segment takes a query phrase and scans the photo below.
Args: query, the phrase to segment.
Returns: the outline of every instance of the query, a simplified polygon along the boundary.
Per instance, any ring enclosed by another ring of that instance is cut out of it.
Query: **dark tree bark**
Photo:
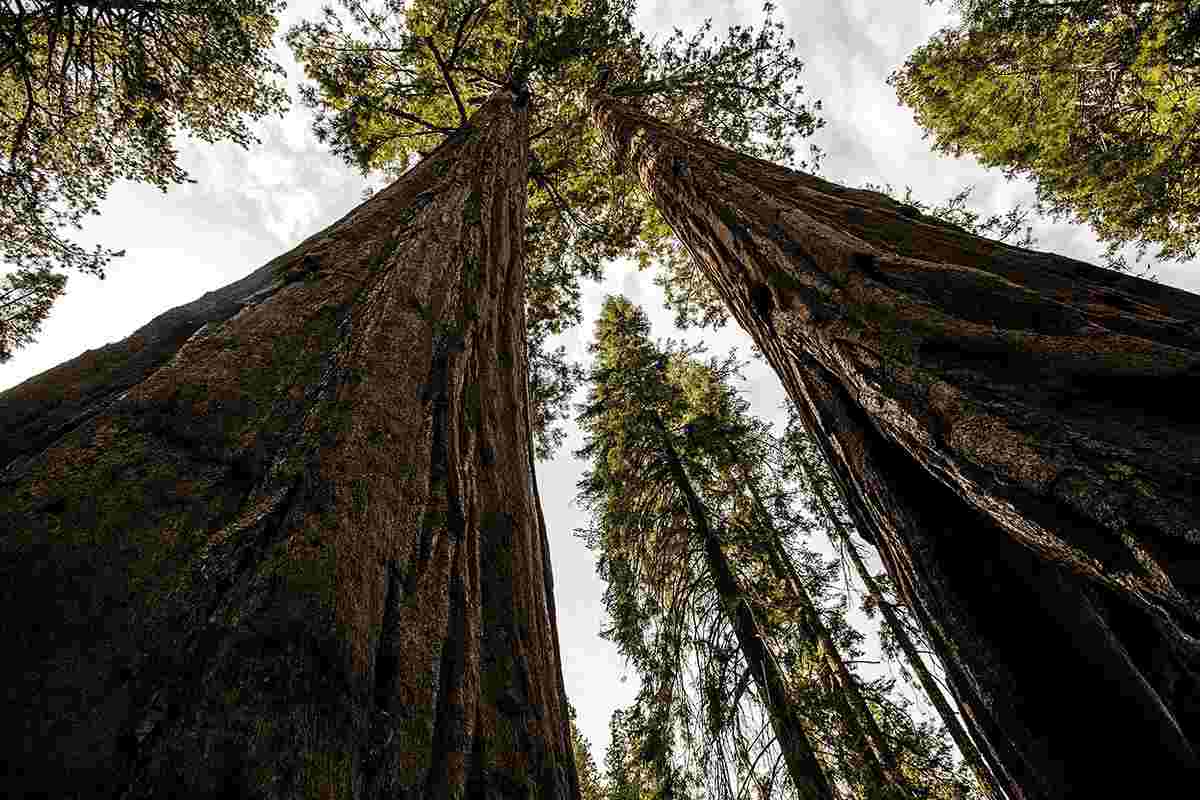
[[[319,234],[235,284],[161,316],[123,342],[87,353],[0,395],[4,473],[0,485],[0,580],[8,652],[0,664],[8,773],[3,783],[12,796],[341,798],[579,797],[558,650],[547,540],[531,472],[522,249],[527,166],[527,112],[523,100],[503,90],[481,107],[469,125],[392,185]]]
[[[618,169],[631,168],[734,315],[766,355],[829,462],[858,529],[875,542],[888,572],[946,666],[953,693],[997,778],[1012,799],[1138,795],[1146,786],[1195,783],[1200,730],[1200,426],[1191,407],[1200,391],[1200,296],[1061,257],[1010,247],[932,220],[875,192],[848,189],[683,135],[610,97],[594,96],[593,119],[613,147]]]
[[[739,586],[728,557],[708,519],[708,514],[694,489],[662,420],[655,416],[655,423],[672,478],[686,501],[689,516],[703,544],[706,565],[721,602],[722,610],[728,618],[768,716],[796,794],[803,800],[835,800],[833,790],[818,760],[802,720],[791,702],[785,679],[756,620],[748,598]]]
[[[903,621],[879,589],[875,578],[868,569],[844,525],[833,510],[807,464],[802,464],[811,486],[824,512],[836,531],[838,539],[850,558],[869,595],[873,598],[888,627],[915,672],[930,702],[934,706],[961,755],[975,774],[980,786],[991,800],[1003,800],[1003,795],[977,748],[948,702],[933,675],[925,664]]]

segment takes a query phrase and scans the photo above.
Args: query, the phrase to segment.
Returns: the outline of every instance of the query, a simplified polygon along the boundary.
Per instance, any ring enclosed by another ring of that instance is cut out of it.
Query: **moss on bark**
[[[688,137],[628,106],[601,96],[592,98],[592,118],[612,146],[618,166],[628,165],[739,322],[765,354],[829,462],[859,528],[877,544],[888,572],[945,661],[953,691],[994,772],[1011,796],[1036,799],[1141,792],[1143,775],[1194,782],[1200,738],[1200,673],[1200,429],[1184,400],[1200,391],[1200,297],[1061,257],[1011,247],[925,220],[877,193],[848,189]]]
[[[159,318],[126,341],[69,362],[0,395],[6,436],[0,485],[0,593],[15,654],[0,666],[5,695],[0,728],[18,746],[5,789],[65,796],[321,798],[507,796],[532,777],[548,799],[577,795],[540,514],[530,487],[522,245],[527,160],[527,113],[503,90],[478,110],[470,136],[457,137],[349,215],[247,278]],[[510,569],[490,575],[479,557],[498,534],[484,519],[509,518]],[[512,693],[483,677],[501,654],[521,666],[520,714],[511,713]],[[520,635],[502,648],[492,629],[507,626]],[[485,442],[493,467],[480,469]]]

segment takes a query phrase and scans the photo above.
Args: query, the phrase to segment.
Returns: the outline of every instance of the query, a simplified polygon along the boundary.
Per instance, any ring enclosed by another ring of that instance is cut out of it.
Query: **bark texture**
[[[160,317],[122,342],[87,353],[0,395],[3,470],[0,489],[0,592],[8,647],[0,671],[9,796],[108,797],[408,798],[578,796],[559,659],[547,541],[531,472],[522,250],[527,166],[527,95],[501,91],[480,108],[471,123],[392,185],[331,226],[246,278]]]
[[[879,549],[886,568],[945,663],[953,692],[996,777],[1013,800],[1143,794],[1148,780],[1160,785],[1196,781],[1200,728],[1200,428],[1192,407],[1200,388],[1200,296],[1064,258],[1003,245],[928,218],[875,192],[848,189],[686,136],[609,97],[592,96],[593,119],[611,144],[618,169],[631,168],[740,323],[764,352],[829,461],[857,526]]]

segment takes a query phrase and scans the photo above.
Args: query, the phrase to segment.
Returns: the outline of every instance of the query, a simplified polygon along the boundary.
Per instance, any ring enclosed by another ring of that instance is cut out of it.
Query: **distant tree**
[[[608,796],[603,776],[598,767],[592,754],[589,742],[579,729],[576,723],[576,710],[573,705],[569,705],[569,713],[572,745],[575,758],[581,800],[606,800]]]
[[[785,453],[766,425],[749,415],[747,405],[730,386],[736,361],[697,361],[690,350],[650,342],[644,314],[623,298],[609,297],[597,325],[592,390],[580,418],[591,468],[580,485],[583,503],[596,514],[587,539],[597,553],[612,625],[607,631],[642,678],[642,691],[630,713],[650,722],[659,742],[679,741],[679,752],[657,772],[670,777],[688,762],[712,795],[769,786],[804,797],[815,788],[796,779],[797,753],[787,753],[789,735],[810,741],[817,765],[832,787],[847,787],[862,797],[941,796],[957,784],[941,734],[913,722],[885,684],[861,681],[850,667],[862,638],[836,609],[823,606],[834,572],[793,534],[812,527],[794,508],[796,489],[785,481]],[[778,784],[774,776],[781,754],[791,779]],[[734,774],[738,788],[725,783]]]
[[[605,778],[609,793],[608,800],[651,800],[665,795],[671,778],[663,778],[662,760],[663,742],[653,742],[652,726],[647,719],[642,704],[635,702],[631,707],[615,709],[610,719],[610,740],[605,759]]]
[[[64,228],[79,227],[85,215],[95,214],[111,183],[120,179],[148,182],[162,189],[190,179],[178,163],[172,137],[179,130],[209,142],[227,138],[243,146],[255,141],[245,121],[284,110],[288,95],[272,78],[284,72],[267,57],[281,0],[97,0],[88,3],[65,0],[9,0],[0,7],[0,196],[0,259],[20,270],[76,269],[103,277],[106,263],[125,252],[98,246],[91,252],[65,237]],[[31,333],[41,323],[34,315],[25,317]],[[16,338],[16,347],[29,340]]]
[[[683,429],[690,416],[685,390],[666,376],[685,366],[686,354],[673,354],[651,343],[645,315],[625,298],[610,297],[602,309],[591,350],[595,355],[588,401],[578,419],[587,436],[580,455],[590,459],[590,468],[580,483],[580,501],[595,514],[587,542],[599,554],[599,568],[608,585],[604,596],[613,624],[607,631],[643,680],[636,709],[648,722],[641,746],[642,761],[655,767],[656,780],[662,785],[689,784],[689,774],[671,754],[677,739],[691,740],[697,719],[730,719],[724,697],[701,697],[709,710],[698,713],[690,709],[688,668],[693,658],[702,664],[732,639],[734,657],[747,673],[784,759],[792,788],[800,798],[833,798],[833,789],[795,705],[790,702],[783,668],[772,652],[759,608],[735,568],[725,529],[704,503],[701,478],[689,461]],[[735,764],[741,774],[748,765]]]
[[[1153,244],[1162,258],[1186,260],[1200,252],[1200,45],[1200,7],[1192,0],[1083,0],[1076,2],[959,0],[962,24],[943,30],[911,54],[889,80],[943,153],[975,155],[985,165],[1003,167],[1009,175],[1026,175],[1036,180],[1039,203],[1045,211],[1089,224],[1108,247],[1110,264],[1120,265],[1119,251],[1125,244],[1137,244],[1140,254]]]
[[[16,350],[32,342],[43,321],[47,316],[53,303],[64,291],[67,278],[66,274],[56,273],[46,268],[34,269],[25,268],[0,276],[0,364],[8,361]]]

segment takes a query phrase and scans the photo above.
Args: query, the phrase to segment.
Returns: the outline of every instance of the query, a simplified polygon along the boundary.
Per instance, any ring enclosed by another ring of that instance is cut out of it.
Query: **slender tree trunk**
[[[61,797],[481,797],[533,792],[552,799],[578,797],[558,651],[546,539],[530,471],[522,248],[527,160],[527,110],[504,90],[481,107],[469,125],[392,185],[328,228],[243,280],[163,315],[127,339],[81,356],[0,395],[5,470],[0,483],[0,581],[8,646],[0,671],[6,691],[0,721],[8,747],[6,791]]]
[[[850,671],[843,660],[820,616],[819,610],[805,589],[790,557],[785,551],[760,495],[753,475],[739,464],[738,469],[745,487],[750,494],[759,524],[768,529],[767,553],[774,575],[789,587],[802,615],[801,626],[806,643],[817,651],[820,667],[836,690],[840,712],[878,786],[901,796],[911,796],[911,791],[897,770],[894,756]],[[738,453],[730,446],[729,453],[734,463],[738,463]]]
[[[841,520],[835,513],[824,493],[824,489],[807,463],[800,461],[811,488],[835,530],[840,542],[849,555],[857,573],[882,614],[886,623],[915,671],[922,686],[960,752],[975,774],[981,786],[992,800],[1004,800],[1003,795],[978,750],[946,699],[934,677],[923,661],[903,622],[883,596]]]
[[[835,688],[839,710],[849,731],[856,741],[869,770],[884,796],[904,798],[913,796],[912,789],[899,771],[892,748],[885,738],[861,691],[858,683],[845,663],[820,615],[820,611],[807,592],[789,555],[785,550],[762,500],[753,475],[739,467],[744,485],[750,493],[761,525],[768,529],[768,556],[776,577],[788,585],[803,615],[801,626],[808,644],[816,649],[822,668]],[[736,464],[737,454],[731,447],[730,454]]]
[[[804,800],[834,800],[833,790],[817,758],[802,721],[790,702],[785,680],[767,644],[746,597],[739,587],[723,548],[708,522],[707,513],[695,492],[661,419],[655,417],[668,465],[677,486],[686,499],[689,515],[703,542],[706,563],[720,598],[723,611],[728,615],[743,655],[764,703],[796,792]]]
[[[851,190],[689,137],[611,98],[594,96],[592,117],[612,146],[618,169],[631,168],[734,315],[766,355],[828,461],[858,528],[876,543],[887,570],[944,663],[955,696],[996,777],[1013,800],[1141,794],[1148,775],[1163,785],[1197,780],[1200,721],[1200,431],[1191,405],[1200,387],[1200,297],[1061,257],[1010,247],[926,218],[875,192]]]

